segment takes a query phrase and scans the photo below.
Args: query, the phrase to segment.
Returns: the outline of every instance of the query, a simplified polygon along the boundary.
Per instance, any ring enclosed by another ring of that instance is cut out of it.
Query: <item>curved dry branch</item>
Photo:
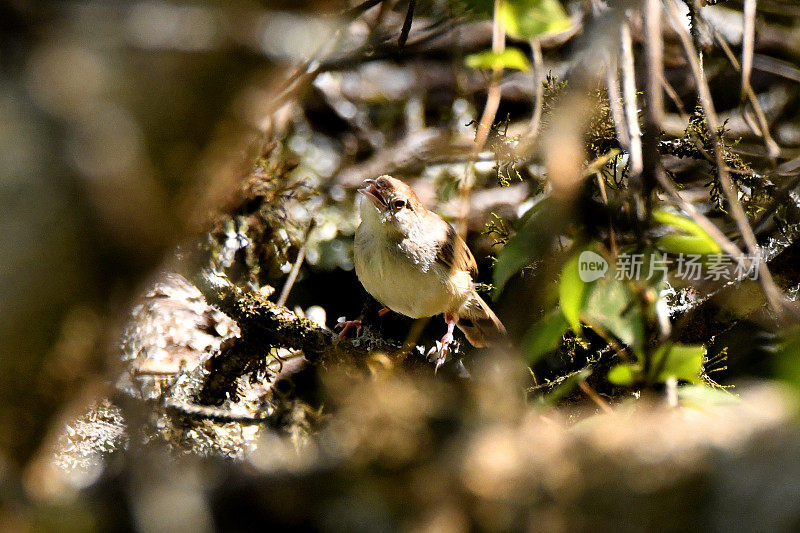
[[[721,185],[730,206],[731,216],[735,221],[741,233],[749,253],[757,265],[761,285],[770,308],[780,317],[789,308],[785,298],[777,287],[767,266],[760,254],[756,239],[743,208],[739,201],[726,164],[722,145],[717,133],[720,129],[720,122],[715,110],[711,94],[700,64],[699,56],[688,32],[680,23],[680,17],[674,0],[666,0],[667,13],[675,24],[683,48],[693,76],[697,84],[698,94],[705,116],[713,145]]]

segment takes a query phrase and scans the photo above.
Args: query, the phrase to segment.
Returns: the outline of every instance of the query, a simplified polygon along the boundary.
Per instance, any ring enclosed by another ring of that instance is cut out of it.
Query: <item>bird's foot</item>
[[[448,331],[442,338],[441,340],[436,342],[436,345],[429,350],[427,354],[428,359],[435,364],[435,372],[446,362],[448,354],[452,351],[452,348],[455,343],[452,331]]]
[[[334,330],[342,328],[337,338],[337,342],[338,342],[345,338],[348,331],[356,327],[356,337],[360,336],[362,331],[362,322],[359,320],[353,320],[349,321],[344,318],[346,317],[340,317],[337,323],[334,327]]]

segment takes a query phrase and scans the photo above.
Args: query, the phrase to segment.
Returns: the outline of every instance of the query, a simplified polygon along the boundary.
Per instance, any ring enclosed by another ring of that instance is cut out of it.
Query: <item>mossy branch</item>
[[[220,404],[234,389],[236,379],[247,373],[252,364],[266,357],[270,349],[280,347],[301,350],[309,363],[323,365],[344,363],[362,367],[367,360],[370,352],[377,349],[392,358],[401,358],[408,350],[381,340],[375,342],[342,340],[338,342],[334,333],[282,306],[268,300],[267,295],[256,292],[246,292],[233,284],[226,278],[210,271],[203,271],[194,281],[209,303],[217,307],[237,323],[241,331],[241,336],[226,345],[206,363],[210,372],[198,399],[201,404]]]

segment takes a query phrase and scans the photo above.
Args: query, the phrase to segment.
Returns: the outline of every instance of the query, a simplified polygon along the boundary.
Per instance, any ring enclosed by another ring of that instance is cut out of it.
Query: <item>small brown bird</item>
[[[477,265],[471,252],[452,226],[435,213],[425,208],[411,188],[401,181],[386,174],[374,180],[368,178],[359,192],[367,198],[360,205],[361,222],[356,231],[354,247],[355,270],[359,279],[367,291],[387,308],[412,318],[428,317],[443,313],[449,329],[442,339],[437,360],[437,368],[444,362],[453,338],[453,330],[456,325],[462,330],[470,343],[477,347],[483,347],[505,334],[505,327],[475,289],[474,277],[477,273]],[[344,327],[360,324],[349,322]]]

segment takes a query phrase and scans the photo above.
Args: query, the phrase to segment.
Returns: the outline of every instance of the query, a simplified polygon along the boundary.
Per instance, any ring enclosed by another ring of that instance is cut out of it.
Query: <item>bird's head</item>
[[[375,179],[367,179],[358,191],[365,196],[367,201],[363,201],[361,205],[362,220],[368,223],[379,223],[393,227],[407,236],[410,232],[412,227],[420,221],[425,214],[425,209],[416,195],[410,187],[402,181],[387,175],[383,175]]]

